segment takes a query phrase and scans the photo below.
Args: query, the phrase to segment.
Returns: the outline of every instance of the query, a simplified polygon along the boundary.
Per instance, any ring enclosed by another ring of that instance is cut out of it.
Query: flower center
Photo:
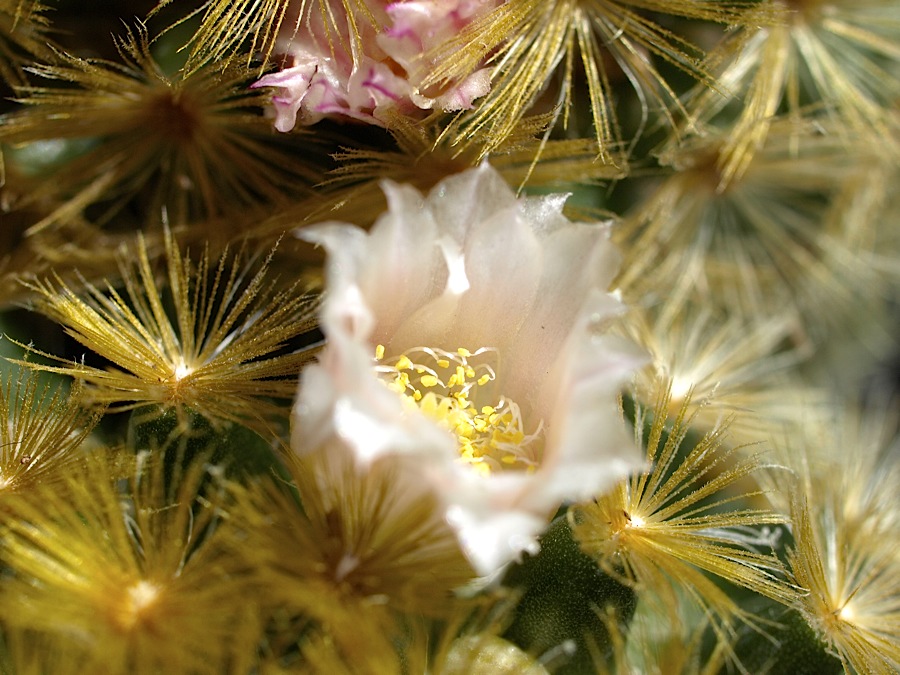
[[[534,444],[541,434],[541,424],[533,434],[525,434],[519,407],[515,402],[503,396],[492,395],[496,373],[489,361],[497,352],[491,348],[481,348],[473,352],[461,347],[454,352],[428,347],[419,347],[407,351],[398,357],[385,359],[383,345],[378,345],[375,350],[376,370],[389,388],[397,393],[412,408],[417,409],[455,436],[459,446],[460,460],[483,475],[506,469],[521,469],[532,473],[537,467]]]
[[[153,620],[153,608],[161,596],[161,588],[155,584],[145,580],[140,580],[128,587],[117,605],[112,608],[115,613],[113,619],[119,629],[126,632],[134,629],[139,624],[146,625]]]

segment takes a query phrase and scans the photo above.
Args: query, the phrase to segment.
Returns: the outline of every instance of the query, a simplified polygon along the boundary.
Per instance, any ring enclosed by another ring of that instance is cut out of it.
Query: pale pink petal
[[[471,109],[475,100],[489,93],[491,86],[491,70],[487,68],[481,68],[436,96],[432,98],[419,94],[417,90],[410,94],[412,100],[419,108],[426,109],[436,108],[448,112]]]
[[[462,299],[459,307],[458,326],[453,335],[463,345],[490,345],[508,353],[511,345],[524,322],[528,320],[528,313],[540,286],[542,259],[540,244],[526,221],[520,217],[518,206],[500,211],[483,220],[484,227],[474,228],[466,240],[464,252],[468,276],[473,290]],[[474,318],[490,316],[491,321],[482,321]]]
[[[316,62],[308,61],[287,69],[266,75],[251,86],[255,88],[260,87],[272,87],[280,90],[273,95],[272,101],[276,117],[274,125],[277,130],[283,132],[288,132],[295,126],[297,115],[303,103],[309,89],[310,83],[316,72]]]
[[[536,538],[546,529],[546,518],[525,512],[513,511],[489,511],[478,513],[456,506],[448,508],[447,521],[457,533],[462,547],[476,572],[482,576],[491,575],[511,561],[520,559],[523,551],[535,556],[540,549]]]
[[[608,241],[606,228],[600,224],[553,226],[557,218],[562,218],[551,204],[544,204],[542,219],[535,221],[547,224],[540,246],[542,253],[540,286],[534,295],[535,299],[510,350],[510,358],[517,361],[529,358],[539,363],[554,359],[561,353],[579,316],[589,316],[596,325],[611,319],[623,310],[621,303],[606,293],[602,294],[602,306],[585,306],[593,288],[606,290],[612,274],[618,267],[618,255]],[[555,395],[539,385],[544,375],[537,369],[520,369],[511,375],[508,381],[512,395],[531,403],[542,417],[547,406],[546,400],[555,400]],[[540,392],[545,392],[543,399],[534,397]],[[539,205],[532,201],[532,209]]]
[[[361,265],[359,272],[360,285],[371,308],[379,320],[374,329],[374,340],[387,346],[407,316],[434,297],[444,292],[448,276],[446,263],[442,250],[434,245],[439,237],[436,224],[429,214],[421,210],[422,196],[412,188],[387,182],[383,186],[387,199],[389,211],[379,218],[369,235],[368,244],[370,255]]]

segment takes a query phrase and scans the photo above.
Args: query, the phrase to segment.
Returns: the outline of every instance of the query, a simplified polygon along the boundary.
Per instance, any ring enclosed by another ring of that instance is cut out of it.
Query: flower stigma
[[[408,350],[396,358],[385,358],[385,346],[379,345],[375,349],[376,371],[387,387],[399,395],[411,409],[417,409],[453,435],[458,443],[460,461],[484,476],[503,470],[524,470],[529,473],[535,472],[539,463],[534,446],[541,436],[543,421],[533,434],[526,434],[519,407],[515,402],[502,396],[491,396],[489,390],[496,377],[496,371],[490,364],[478,358],[497,353],[495,349],[485,347],[472,351],[462,347],[453,352],[427,347],[419,347]]]

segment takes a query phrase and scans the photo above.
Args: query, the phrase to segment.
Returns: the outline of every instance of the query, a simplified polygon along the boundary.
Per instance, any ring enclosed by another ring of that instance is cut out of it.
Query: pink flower
[[[623,307],[607,289],[619,260],[602,224],[573,224],[561,214],[565,195],[519,199],[492,168],[485,165],[441,181],[426,198],[410,187],[385,183],[389,208],[368,233],[351,225],[329,223],[302,230],[300,236],[327,249],[327,295],[320,320],[328,341],[317,363],[304,370],[293,414],[292,448],[301,455],[316,452],[349,453],[361,469],[392,457],[414,467],[418,483],[434,491],[473,566],[481,574],[490,574],[525,550],[533,551],[549,517],[563,501],[587,499],[604,491],[642,464],[642,452],[635,446],[618,413],[616,397],[621,386],[646,359],[632,344],[603,333],[606,325]]]
[[[276,52],[282,55],[286,66],[283,70],[264,76],[253,87],[274,87],[279,91],[272,97],[276,115],[275,127],[285,133],[295,126],[298,117],[301,124],[313,124],[327,115],[346,116],[363,121],[376,123],[385,110],[408,100],[408,83],[390,71],[386,55],[377,46],[375,29],[368,18],[360,12],[348,14],[342,0],[329,0],[330,16],[326,25],[326,18],[316,3],[309,3],[302,17],[300,3],[294,2],[286,14],[276,46]],[[383,6],[372,3],[376,18],[386,17]]]
[[[378,43],[387,54],[404,68],[412,89],[410,97],[415,105],[423,109],[439,108],[445,111],[453,111],[471,108],[473,100],[488,93],[490,89],[490,69],[485,67],[480,68],[459,81],[452,82],[441,88],[423,89],[422,84],[436,64],[430,57],[434,49],[451,40],[473,21],[484,16],[500,4],[500,0],[424,0],[420,1],[396,2],[388,5],[387,10],[392,22],[391,27],[377,36]]]
[[[329,0],[330,16],[326,25],[324,13],[310,3],[302,17],[300,3],[296,2],[288,9],[276,46],[276,52],[282,56],[285,66],[283,70],[263,76],[253,87],[272,87],[278,90],[273,97],[276,129],[288,132],[298,122],[311,125],[326,116],[341,116],[381,125],[394,113],[423,117],[424,111],[434,108],[452,111],[471,107],[472,101],[490,90],[489,69],[480,68],[466,77],[426,91],[419,88],[433,65],[427,57],[433,49],[454,36],[469,23],[497,5],[500,0],[434,0],[422,2],[369,3],[370,17],[359,11],[348,14],[343,0]],[[374,25],[387,26],[380,34]]]

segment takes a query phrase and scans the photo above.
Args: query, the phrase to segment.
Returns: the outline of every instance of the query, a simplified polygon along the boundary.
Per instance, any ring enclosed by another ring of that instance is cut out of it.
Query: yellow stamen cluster
[[[518,404],[502,396],[491,396],[486,393],[487,386],[496,378],[494,369],[486,362],[474,364],[471,360],[496,351],[487,347],[472,352],[460,347],[454,352],[425,347],[411,349],[396,358],[385,360],[384,345],[378,345],[375,350],[376,368],[388,387],[399,395],[412,407],[422,412],[453,434],[459,444],[460,460],[484,475],[506,468],[515,468],[533,472],[537,465],[534,449],[530,447],[540,434],[540,427],[532,434],[525,434]],[[491,404],[481,405],[487,399]]]

